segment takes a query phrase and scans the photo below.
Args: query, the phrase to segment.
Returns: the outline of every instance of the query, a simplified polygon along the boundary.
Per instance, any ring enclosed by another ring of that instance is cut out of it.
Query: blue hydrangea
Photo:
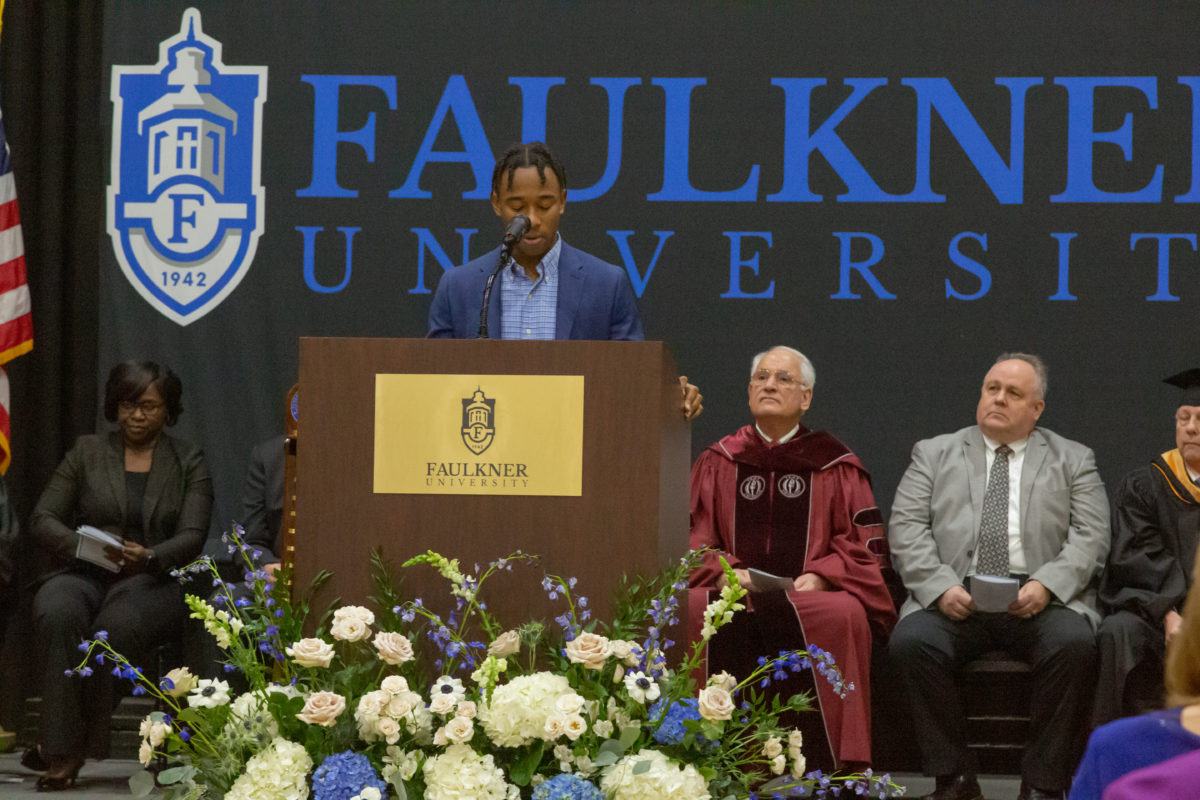
[[[648,711],[648,719],[653,722],[663,715],[660,724],[652,736],[659,744],[676,745],[682,741],[687,732],[684,723],[688,720],[700,720],[701,716],[698,710],[698,702],[694,697],[674,702],[663,712],[665,697],[655,702]]]
[[[574,774],[566,773],[556,776],[538,786],[532,794],[532,800],[604,800],[604,795],[596,785]]]
[[[362,789],[368,786],[376,787],[383,797],[387,795],[388,787],[378,776],[365,755],[348,751],[326,757],[313,774],[312,782],[315,800],[347,800],[361,793]]]

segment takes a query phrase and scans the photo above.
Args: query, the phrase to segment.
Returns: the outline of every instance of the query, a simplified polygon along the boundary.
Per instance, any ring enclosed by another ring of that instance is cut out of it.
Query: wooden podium
[[[677,373],[669,348],[659,342],[548,341],[304,338],[300,339],[300,384],[303,403],[298,452],[295,555],[296,588],[305,589],[315,573],[327,568],[334,577],[316,597],[312,608],[319,614],[331,602],[362,604],[375,592],[370,580],[369,551],[378,544],[394,566],[429,549],[459,560],[464,572],[518,550],[542,557],[540,565],[517,568],[486,583],[481,597],[502,623],[509,626],[564,611],[561,604],[547,604],[540,583],[543,572],[580,580],[575,593],[587,595],[595,616],[608,617],[614,585],[622,573],[652,573],[685,553],[688,543],[690,427],[682,418]],[[582,375],[584,379],[582,495],[567,497],[481,495],[389,494],[373,492],[376,378],[378,374]],[[430,567],[403,569],[402,593],[444,609],[449,587]]]

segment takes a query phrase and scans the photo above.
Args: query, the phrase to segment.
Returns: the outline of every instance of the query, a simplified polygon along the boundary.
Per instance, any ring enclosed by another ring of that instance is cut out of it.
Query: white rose
[[[464,744],[469,742],[474,736],[474,725],[472,720],[459,716],[455,716],[444,727],[445,737],[450,743],[459,744]]]
[[[558,709],[566,714],[570,714],[577,713],[582,707],[584,703],[584,698],[572,692],[572,693],[561,695],[556,701],[556,705]]]
[[[400,676],[393,675],[384,678],[381,684],[383,690],[393,694],[397,694],[403,692],[407,692],[409,688],[406,679]]]
[[[373,644],[377,651],[381,660],[389,664],[398,666],[413,659],[414,653],[410,640],[402,634],[393,632],[377,632],[373,640]]]
[[[773,759],[781,754],[783,750],[781,740],[777,737],[769,737],[764,745],[764,756],[769,759]]]
[[[710,686],[700,691],[698,699],[698,710],[703,718],[714,721],[730,719],[734,710],[734,706],[730,693],[722,687],[716,686]]]
[[[587,729],[587,724],[582,715],[575,713],[567,715],[564,726],[564,731],[569,739],[573,741],[579,738]]]
[[[544,726],[544,730],[547,739],[551,740],[559,737],[564,733],[567,716],[560,712],[555,712],[547,716]]]
[[[612,647],[610,642],[606,637],[589,632],[583,632],[565,646],[566,654],[571,662],[583,664],[587,669],[597,670],[602,669],[606,660],[612,653]]]
[[[153,749],[148,741],[143,741],[139,749],[138,759],[143,765],[148,767],[153,757]]]
[[[773,775],[781,775],[783,772],[786,765],[786,757],[781,754],[773,757],[770,768]]]
[[[509,630],[497,637],[488,647],[488,655],[500,658],[515,654],[519,651],[520,645],[520,638],[518,633],[514,630]]]
[[[463,701],[459,702],[454,715],[468,719],[474,719],[477,714],[477,708],[474,701]]]
[[[732,692],[737,685],[737,679],[725,671],[723,671],[715,675],[710,676],[707,682],[708,686],[719,686],[729,692]]]
[[[435,732],[433,740],[434,745],[439,746],[446,746],[448,743],[448,739],[446,735],[445,726],[441,727]]]
[[[300,666],[328,668],[334,655],[333,647],[319,638],[306,638],[300,640],[287,649],[286,653]]]
[[[338,694],[326,691],[320,691],[312,694],[307,698],[303,709],[296,717],[309,724],[331,727],[335,725],[338,717],[345,709],[345,698]]]
[[[799,780],[804,776],[806,767],[806,759],[802,756],[794,756],[790,773],[794,780]]]
[[[400,729],[399,724],[395,718],[384,716],[379,718],[375,725],[377,732],[390,744],[394,744],[399,738]]]
[[[599,720],[593,724],[593,729],[598,736],[607,737],[612,733],[614,726],[612,722],[608,720]]]
[[[443,715],[447,715],[453,713],[457,706],[457,701],[452,694],[446,694],[440,693],[433,696],[430,703],[430,710],[435,713]]]

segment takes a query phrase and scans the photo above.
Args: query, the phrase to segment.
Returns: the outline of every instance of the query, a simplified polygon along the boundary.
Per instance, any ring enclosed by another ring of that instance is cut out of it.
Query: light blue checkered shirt
[[[562,238],[558,237],[554,245],[538,265],[539,278],[535,282],[526,275],[524,268],[511,259],[500,275],[501,282],[501,338],[508,340],[551,340],[555,339],[557,298],[559,280],[558,265],[561,252]]]

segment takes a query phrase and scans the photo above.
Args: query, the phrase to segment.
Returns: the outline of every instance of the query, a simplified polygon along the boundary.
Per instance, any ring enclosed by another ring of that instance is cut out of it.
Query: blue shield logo
[[[235,289],[251,265],[264,224],[264,190],[260,182],[262,110],[266,92],[267,67],[227,67],[221,60],[221,43],[202,33],[199,11],[191,7],[184,12],[180,33],[160,43],[159,62],[152,66],[113,66],[111,95],[114,105],[112,171],[113,179],[108,191],[107,220],[117,259],[128,280],[148,303],[174,322],[184,326],[207,314]]]

